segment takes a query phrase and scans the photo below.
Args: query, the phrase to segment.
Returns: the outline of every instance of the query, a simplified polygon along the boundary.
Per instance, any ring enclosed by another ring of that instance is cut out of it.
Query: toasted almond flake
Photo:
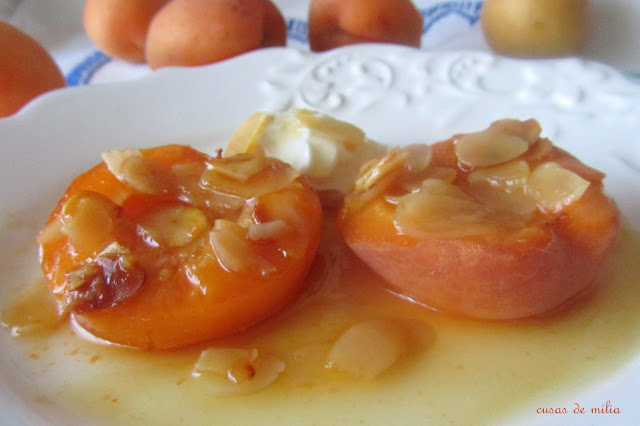
[[[280,237],[287,233],[291,228],[285,221],[279,219],[268,222],[258,223],[249,223],[247,231],[247,237],[251,240],[258,240],[275,239]]]
[[[406,344],[398,327],[390,321],[382,320],[369,320],[352,326],[348,329],[338,338],[328,354],[326,364],[326,368],[334,368],[358,377],[369,379],[375,378],[395,364],[396,362],[406,350]]]
[[[267,193],[278,191],[288,186],[300,176],[301,172],[284,165],[284,163],[276,163],[277,160],[270,160],[258,173],[251,175],[246,174],[247,180],[237,179],[220,171],[220,167],[216,165],[207,168],[203,173],[200,179],[200,185],[206,189],[220,193],[248,199]],[[230,161],[236,157],[232,157],[212,160],[210,164],[215,164],[220,161]],[[242,156],[251,156],[254,154],[238,154]]]
[[[510,225],[511,228],[517,228],[520,224],[524,226],[535,212],[537,209],[537,205],[534,199],[525,194],[523,187],[506,190],[502,188],[481,184],[476,184],[471,186],[471,190],[475,199],[495,210],[502,213],[513,213],[513,216],[505,217],[505,225]]]
[[[285,363],[272,354],[260,352],[256,349],[222,348],[209,348],[202,352],[192,371],[192,376],[205,382],[208,388],[213,394],[221,396],[245,395],[257,392],[272,384],[285,369]]]
[[[243,271],[256,270],[262,275],[270,273],[275,271],[275,266],[266,259],[257,253],[250,247],[249,242],[246,237],[246,230],[233,221],[224,219],[216,219],[213,230],[209,233],[209,241],[220,264],[225,270],[238,272]]]
[[[65,234],[76,251],[93,256],[116,239],[113,234],[114,222],[119,207],[104,195],[91,191],[80,191],[67,199],[61,210],[61,216],[62,224],[61,231]]]
[[[263,170],[266,164],[263,150],[259,149],[249,153],[242,153],[229,157],[217,158],[208,163],[208,168],[224,176],[241,182],[245,182],[258,173]]]
[[[361,169],[360,174],[356,180],[354,186],[355,191],[360,192],[364,192],[375,185],[392,172],[396,170],[401,170],[405,165],[409,157],[409,151],[401,148],[393,148],[385,156],[380,159],[373,159],[363,165]]]
[[[471,167],[484,167],[497,165],[514,159],[526,152],[530,145],[522,138],[508,134],[492,128],[489,128],[483,131],[469,134],[460,137],[455,144],[455,150],[459,161],[466,166]]]
[[[483,235],[494,232],[496,227],[492,217],[494,210],[484,205],[463,191],[457,186],[439,179],[429,178],[422,182],[421,190],[398,197],[396,209],[394,213],[394,225],[398,231],[404,234],[418,238],[439,236],[444,238],[474,235]]]
[[[111,172],[120,181],[143,193],[150,194],[157,194],[161,193],[163,189],[153,170],[151,162],[137,149],[128,149],[124,150],[111,150],[102,154],[103,159]]]
[[[138,149],[130,149],[118,150],[114,149],[102,153],[102,158],[106,165],[108,169],[114,176],[118,177],[122,175],[123,171],[123,162],[127,159],[133,157],[142,157],[142,152]]]
[[[552,162],[548,162],[537,167],[532,172],[525,187],[525,193],[534,199],[542,210],[551,213],[556,213],[580,198],[591,183],[584,179],[579,175]]]
[[[493,122],[490,126],[491,127],[508,134],[519,137],[526,141],[531,145],[539,139],[542,130],[540,125],[536,119],[530,119],[523,121],[512,119],[504,119]]]
[[[208,224],[206,216],[200,209],[194,207],[179,205],[174,206],[168,206],[153,212],[141,219],[139,226],[148,233],[153,240],[162,246],[181,247],[190,243],[202,233]]]
[[[266,112],[257,112],[248,118],[234,133],[228,142],[224,150],[224,156],[227,157],[242,153],[252,152],[257,148],[259,139],[264,132],[265,128],[273,121],[274,117],[273,115]]]
[[[523,188],[530,174],[530,169],[527,162],[520,160],[516,160],[501,165],[485,168],[479,168],[470,173],[468,177],[469,181],[472,185],[480,185],[485,184],[494,187],[502,189],[506,191],[517,188]]]
[[[421,172],[427,168],[431,164],[432,155],[431,146],[424,144],[413,144],[415,145],[410,145],[405,148],[408,154],[408,158],[406,161],[405,167],[409,173],[416,174]]]

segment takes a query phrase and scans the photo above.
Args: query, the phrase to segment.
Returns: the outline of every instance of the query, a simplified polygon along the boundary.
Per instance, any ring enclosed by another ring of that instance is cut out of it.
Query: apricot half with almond
[[[348,245],[372,268],[385,278],[390,289],[416,301],[440,310],[477,318],[508,319],[539,315],[557,308],[594,284],[603,263],[612,249],[619,227],[619,213],[615,203],[604,194],[602,184],[603,174],[587,166],[540,135],[541,128],[536,121],[502,120],[481,132],[457,136],[432,146],[422,145],[393,149],[383,158],[371,161],[363,167],[353,190],[347,197],[339,218],[339,226]]]
[[[73,180],[39,236],[42,268],[52,291],[65,311],[73,316],[77,324],[93,335],[110,342],[147,349],[175,348],[235,333],[283,308],[301,289],[317,248],[321,223],[321,210],[318,197],[301,175],[283,162],[265,157],[259,152],[223,158],[213,158],[185,146],[172,145],[140,150],[108,151],[103,156],[105,161]]]

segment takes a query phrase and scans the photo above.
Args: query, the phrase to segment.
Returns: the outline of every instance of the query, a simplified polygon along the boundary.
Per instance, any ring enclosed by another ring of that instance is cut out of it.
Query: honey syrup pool
[[[313,425],[359,424],[380,425],[401,422],[406,424],[455,425],[495,423],[516,412],[534,415],[537,407],[550,407],[572,394],[586,390],[630,362],[640,349],[640,269],[636,258],[640,250],[640,235],[629,226],[623,226],[615,251],[608,262],[596,289],[553,316],[521,321],[500,322],[460,319],[436,312],[383,290],[380,280],[351,254],[339,239],[330,219],[305,292],[289,308],[243,334],[185,350],[164,352],[146,352],[91,343],[77,336],[66,323],[50,331],[21,337],[0,336],[8,341],[3,379],[30,410],[52,423],[103,424],[167,425],[224,424],[280,424]],[[406,354],[390,369],[374,379],[354,378],[325,367],[326,351],[341,332],[356,322],[380,318],[398,320],[410,325],[412,339]],[[274,383],[258,393],[233,397],[215,396],[202,378],[192,378],[192,369],[202,350],[210,346],[257,349],[277,355],[287,366]],[[5,263],[3,276],[10,276]]]

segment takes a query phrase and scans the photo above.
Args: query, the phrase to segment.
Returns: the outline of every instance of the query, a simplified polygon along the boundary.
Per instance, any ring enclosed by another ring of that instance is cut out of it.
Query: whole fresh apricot
[[[85,30],[90,39],[107,55],[132,62],[144,62],[144,46],[150,21],[156,12],[170,0],[87,0],[84,10],[83,19]]]
[[[286,26],[283,16],[275,5],[270,0],[173,0],[161,9],[152,20],[147,37],[146,59],[149,66],[154,69],[166,66],[195,66],[217,62],[256,49],[272,46],[284,46],[286,42]]]
[[[409,0],[312,0],[310,4],[308,22],[308,32],[310,47],[312,51],[323,51],[340,46],[358,43],[373,42],[401,44],[416,47],[420,46],[423,27],[423,20],[420,13],[413,3]]]
[[[483,6],[481,18],[482,26],[487,43],[498,53],[510,56],[523,57],[552,57],[568,55],[576,52],[581,45],[585,38],[587,14],[587,0],[486,0]]]
[[[14,114],[33,98],[48,91],[66,86],[65,78],[56,63],[44,47],[31,37],[8,23],[0,22],[0,117],[5,117]]]

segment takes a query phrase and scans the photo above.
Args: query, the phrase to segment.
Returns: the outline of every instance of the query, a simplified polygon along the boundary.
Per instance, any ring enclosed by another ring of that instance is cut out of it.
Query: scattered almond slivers
[[[370,197],[383,191],[390,184],[391,184],[397,173],[403,173],[407,175],[416,175],[424,171],[430,165],[431,159],[431,148],[427,145],[411,145],[401,148],[392,148],[383,158],[371,160],[361,167],[360,173],[353,186],[354,191],[361,193],[370,192],[366,197]]]
[[[162,246],[179,247],[185,246],[194,240],[204,231],[208,224],[207,219],[203,211],[197,208],[188,206],[178,205],[176,206],[169,206],[159,210],[154,211],[142,219],[139,225],[156,243]]]
[[[278,238],[290,230],[292,228],[283,220],[278,219],[273,221],[261,223],[249,223],[247,230],[247,238],[254,241]]]
[[[536,201],[524,193],[524,188],[530,174],[530,169],[528,163],[522,160],[515,160],[496,166],[476,169],[467,176],[474,196],[484,204],[493,206],[499,210],[511,212],[515,214],[522,215],[524,220],[531,216],[537,208]]]
[[[394,225],[398,231],[404,234],[418,238],[428,236],[439,235],[443,237],[456,237],[468,235],[482,235],[494,232],[496,228],[493,210],[486,207],[474,198],[455,185],[440,179],[428,178],[423,181],[419,190],[397,198],[394,216]]]
[[[223,159],[217,159],[209,164],[209,168],[212,170],[236,181],[245,182],[265,168],[265,160],[263,151],[258,149],[252,152],[251,154],[245,153],[238,154],[231,157],[226,157]]]
[[[522,160],[517,160],[496,166],[476,169],[470,173],[468,177],[469,181],[472,185],[484,184],[502,189],[508,191],[519,188],[523,188],[530,174],[530,169],[528,163]]]
[[[525,189],[525,193],[534,199],[543,210],[550,213],[557,213],[567,206],[581,197],[591,183],[577,174],[558,165],[552,162],[548,162],[537,167],[532,172],[527,182]]]
[[[534,119],[523,121],[511,119],[504,119],[493,122],[487,129],[480,131],[463,135],[455,142],[455,150],[460,163],[468,167],[487,167],[505,163],[516,158],[526,152],[530,146],[539,139],[541,132],[540,124]]]
[[[202,352],[192,371],[192,376],[201,380],[205,380],[208,388],[213,394],[220,396],[233,396],[251,394],[259,391],[272,384],[285,369],[285,363],[272,354],[259,352],[258,349],[220,348],[209,348]]]
[[[157,194],[162,192],[162,188],[159,186],[157,177],[154,174],[150,162],[142,154],[140,150],[136,149],[127,149],[123,150],[113,150],[107,151],[102,154],[102,158],[110,172],[123,183],[127,184],[136,190],[148,194]]]
[[[327,356],[326,367],[333,368],[357,377],[372,379],[378,376],[395,364],[406,350],[406,344],[401,331],[398,326],[391,321],[383,320],[370,320],[353,325],[338,338]]]
[[[69,239],[75,250],[87,255],[91,256],[101,251],[114,240],[113,231],[115,218],[119,207],[104,195],[93,191],[79,191],[67,199],[61,210],[62,225],[60,229]]]
[[[249,241],[246,237],[246,230],[235,222],[230,220],[222,219],[216,219],[213,230],[209,233],[209,241],[220,264],[224,269],[237,272],[244,271],[257,271],[263,275],[270,273],[275,272],[276,268],[272,263],[260,255],[249,246]]]
[[[264,161],[264,157],[259,154],[254,156],[263,159],[261,163],[251,160],[243,161],[244,154],[239,154],[240,161],[236,161],[236,156],[227,158],[217,159],[211,163],[201,176],[200,183],[203,187],[218,193],[249,199],[267,193],[278,191],[286,187],[300,176],[302,173],[289,167],[282,167],[278,168],[272,162],[268,166]],[[262,163],[261,170],[257,170],[258,164]],[[246,157],[254,157],[251,153]]]
[[[400,148],[393,148],[385,156],[380,159],[375,159],[368,162],[363,165],[359,176],[354,183],[354,190],[357,192],[364,192],[375,185],[393,171],[400,170],[405,164],[409,158],[409,153],[406,149]]]
[[[508,134],[521,138],[531,145],[539,139],[542,131],[541,127],[537,120],[533,119],[529,119],[525,121],[522,121],[514,119],[503,119],[495,121],[490,124],[490,127]]]
[[[502,132],[494,128],[490,127],[483,131],[464,135],[458,139],[455,145],[455,151],[460,162],[466,166],[471,167],[485,167],[498,165],[514,159],[526,152],[529,147],[529,143],[525,140],[519,137]]]

